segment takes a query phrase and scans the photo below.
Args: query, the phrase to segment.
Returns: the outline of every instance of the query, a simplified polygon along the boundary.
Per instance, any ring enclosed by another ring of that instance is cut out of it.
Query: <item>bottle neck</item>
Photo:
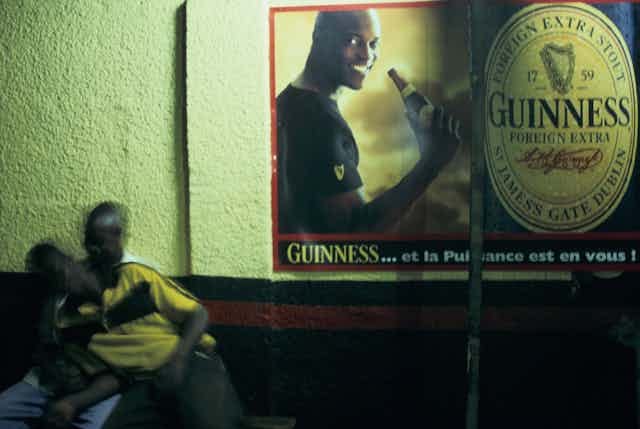
[[[402,97],[406,99],[407,98],[414,93],[416,93],[416,89],[413,85],[409,83],[401,90],[400,91]]]

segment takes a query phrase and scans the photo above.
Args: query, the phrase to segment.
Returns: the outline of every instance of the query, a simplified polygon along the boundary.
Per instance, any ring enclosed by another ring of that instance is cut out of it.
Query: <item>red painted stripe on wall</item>
[[[467,312],[465,306],[443,306],[439,307],[417,306],[318,306],[208,300],[203,303],[209,312],[210,322],[218,325],[248,327],[261,327],[281,329],[332,330],[416,330],[439,331],[461,331],[466,329]],[[484,308],[481,329],[489,331],[556,332],[577,331],[603,331],[612,326],[625,314],[634,317],[640,316],[640,308],[586,308],[503,306]]]

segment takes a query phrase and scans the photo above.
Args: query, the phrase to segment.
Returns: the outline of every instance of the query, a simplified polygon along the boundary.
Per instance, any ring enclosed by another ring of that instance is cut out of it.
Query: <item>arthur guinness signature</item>
[[[557,150],[553,148],[547,150],[543,150],[535,148],[524,153],[521,159],[516,159],[517,163],[525,164],[528,169],[533,170],[542,170],[545,175],[550,173],[555,170],[575,171],[582,173],[598,165],[603,159],[603,152],[599,149],[581,149],[569,151],[564,149]]]

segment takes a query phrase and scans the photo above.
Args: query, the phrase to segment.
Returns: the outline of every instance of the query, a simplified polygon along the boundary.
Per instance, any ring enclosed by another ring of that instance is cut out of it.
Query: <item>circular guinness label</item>
[[[494,40],[486,62],[484,105],[485,156],[494,191],[509,214],[520,224],[532,231],[568,232],[591,230],[606,220],[618,206],[628,186],[635,162],[637,131],[637,106],[635,77],[630,53],[621,34],[612,21],[594,7],[577,3],[537,4],[525,7],[509,19]]]

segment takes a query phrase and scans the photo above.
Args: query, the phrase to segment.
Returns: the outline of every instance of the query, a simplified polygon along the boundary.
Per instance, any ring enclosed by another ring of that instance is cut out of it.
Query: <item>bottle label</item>
[[[409,82],[401,91],[401,96],[406,99],[408,97],[412,94],[416,92],[416,88],[411,84]]]
[[[615,210],[626,192],[633,170],[636,155],[638,107],[634,69],[628,48],[616,25],[600,11],[589,5],[577,3],[535,4],[522,9],[508,20],[494,40],[486,63],[484,105],[485,158],[494,191],[509,214],[520,224],[531,231],[568,232],[589,231],[604,222]]]

